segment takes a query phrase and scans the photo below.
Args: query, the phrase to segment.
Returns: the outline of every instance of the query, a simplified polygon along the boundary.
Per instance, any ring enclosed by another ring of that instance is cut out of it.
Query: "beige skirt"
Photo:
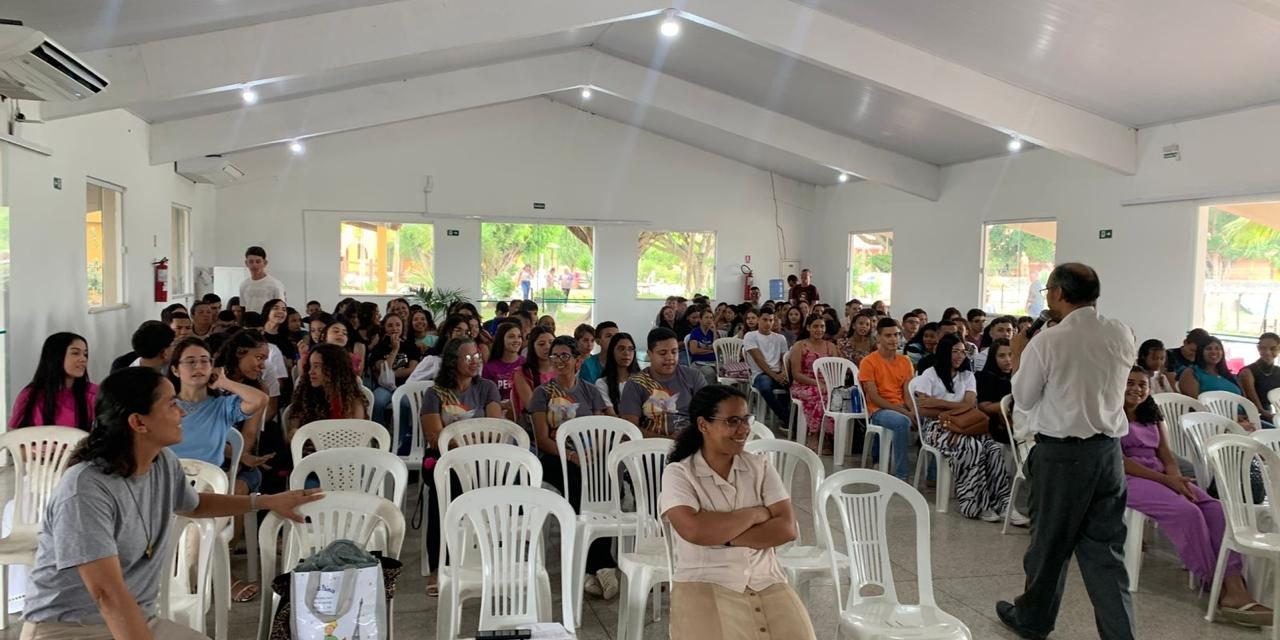
[[[712,638],[726,640],[801,640],[816,638],[807,610],[788,584],[776,584],[760,591],[749,590],[737,592],[714,583],[675,582],[672,590],[670,636],[672,640],[707,640]]]
[[[62,623],[41,623],[25,622],[20,635],[20,640],[113,640],[113,636],[106,624],[85,625]],[[154,640],[207,640],[206,636],[191,629],[161,618],[155,617],[148,620],[148,626],[152,632]]]

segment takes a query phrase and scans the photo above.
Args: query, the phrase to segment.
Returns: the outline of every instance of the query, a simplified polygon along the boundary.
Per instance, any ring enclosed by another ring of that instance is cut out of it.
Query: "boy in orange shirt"
[[[908,459],[907,455],[909,436],[913,423],[912,412],[905,401],[907,391],[906,386],[913,376],[913,368],[910,359],[898,353],[897,348],[902,334],[898,323],[894,318],[882,318],[877,325],[877,349],[863,359],[859,367],[858,377],[867,401],[867,408],[871,424],[883,427],[892,433],[892,464],[888,470],[901,479],[906,480],[908,472]],[[873,451],[873,460],[879,463],[879,445]]]

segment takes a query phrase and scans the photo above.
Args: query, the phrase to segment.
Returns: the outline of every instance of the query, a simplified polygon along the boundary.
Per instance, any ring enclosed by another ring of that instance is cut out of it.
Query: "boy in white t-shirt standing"
[[[275,299],[286,300],[286,289],[279,280],[269,275],[266,270],[268,262],[265,251],[261,246],[250,246],[245,253],[245,265],[251,275],[241,282],[239,287],[241,304],[246,311],[260,312],[267,301]]]

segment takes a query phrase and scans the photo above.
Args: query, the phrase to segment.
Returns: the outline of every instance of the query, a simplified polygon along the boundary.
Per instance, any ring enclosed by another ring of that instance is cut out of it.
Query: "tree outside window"
[[[401,223],[358,221],[342,221],[340,225],[340,290],[343,295],[401,295],[411,288],[433,286],[434,238],[433,225],[426,223]]]
[[[1206,250],[1203,268],[1204,295],[1200,325],[1215,334],[1254,337],[1264,332],[1280,330],[1280,201],[1203,207],[1201,211],[1206,218]]]
[[[481,302],[491,307],[493,303],[515,299],[530,299],[539,304],[539,314],[551,315],[556,321],[558,332],[569,335],[579,323],[593,323],[594,293],[594,228],[589,226],[511,223],[483,223],[481,229]]]
[[[1056,220],[1023,222],[985,224],[983,231],[983,253],[982,308],[990,314],[1037,315],[1046,307],[1042,287],[1054,265],[1056,248]]]
[[[851,233],[849,248],[849,299],[857,298],[868,306],[877,299],[891,305],[892,255],[893,231],[879,232]]]
[[[664,299],[669,296],[676,295],[691,298],[694,294],[701,293],[715,299],[716,235],[711,232],[641,231],[638,240],[637,299]]]

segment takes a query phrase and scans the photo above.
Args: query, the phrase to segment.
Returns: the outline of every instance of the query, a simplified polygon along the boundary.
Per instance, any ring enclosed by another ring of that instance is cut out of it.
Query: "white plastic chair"
[[[561,575],[573,570],[576,538],[574,534],[575,514],[567,501],[555,493],[536,487],[484,487],[465,493],[451,503],[444,516],[442,530],[447,533],[447,548],[455,555],[470,554],[479,555],[481,603],[478,630],[507,629],[551,620],[549,586],[543,581],[546,571],[541,532],[550,517],[559,524]],[[441,590],[440,619],[447,610],[454,626],[449,635],[436,635],[440,638],[455,638],[462,602],[459,590],[453,588],[447,595]],[[561,580],[561,608],[564,629],[573,630],[576,626],[572,591],[574,580]]]
[[[231,601],[231,565],[229,545],[234,531],[234,517],[203,519],[193,522],[208,523],[217,537],[217,543],[212,551],[211,568],[208,574],[215,616],[215,639],[220,640],[227,638],[228,618]],[[232,477],[217,466],[201,460],[183,458],[180,462],[187,481],[197,493],[209,493],[230,495],[233,491]],[[175,608],[188,609],[194,606],[194,602],[184,597],[175,604]],[[246,535],[246,548],[257,549],[257,543],[249,544],[250,535]],[[196,630],[203,631],[204,614],[200,613],[200,627]],[[211,602],[205,602],[200,606],[207,608]],[[174,532],[179,531],[175,525]],[[255,564],[250,560],[249,565]]]
[[[819,425],[819,451],[823,447],[825,440],[825,419],[829,418],[834,421],[834,466],[843,466],[845,453],[849,450],[854,429],[854,419],[860,419],[866,421],[866,433],[861,464],[866,467],[873,436],[880,436],[880,466],[883,471],[891,468],[891,458],[892,434],[887,433],[884,428],[870,423],[858,375],[858,368],[848,359],[836,357],[823,357],[814,362],[814,369],[818,390],[825,407],[823,424]],[[832,390],[843,386],[850,375],[853,380],[853,389],[863,400],[864,411],[859,412],[831,411]]]
[[[1261,429],[1248,434],[1252,438],[1270,449],[1280,455],[1280,428],[1276,429]]]
[[[820,519],[819,528],[829,548],[839,550],[833,539],[833,531],[827,520],[827,506],[834,500],[841,522],[845,556],[849,562],[849,585],[845,597],[841,597],[840,573],[834,554],[830,565],[839,613],[839,634],[851,636],[860,640],[889,640],[908,637],[922,639],[958,640],[972,637],[965,623],[937,607],[932,586],[929,508],[923,496],[904,482],[884,473],[867,469],[849,469],[832,474],[820,486],[814,508]],[[914,512],[916,523],[916,568],[920,604],[904,604],[899,601],[892,572],[887,529],[889,502],[896,495],[905,499]],[[862,595],[867,586],[880,587],[881,595]],[[855,485],[869,490],[861,492],[850,491]]]
[[[598,538],[628,538],[634,534],[636,515],[632,513],[623,513],[621,506],[621,486],[614,484],[608,466],[609,453],[624,440],[635,441],[643,440],[643,433],[634,425],[620,418],[608,416],[588,416],[567,420],[556,431],[556,445],[560,454],[561,478],[568,478],[568,463],[565,453],[570,447],[577,452],[579,472],[581,476],[580,507],[576,522],[576,555],[571,576],[576,621],[582,620],[583,585],[589,546]]]
[[[753,419],[750,424],[750,429],[749,440],[772,439],[776,439],[776,436],[771,428],[764,424],[758,421]]]
[[[265,518],[259,532],[259,548],[262,571],[268,582],[276,576],[277,567],[276,558],[278,542],[282,534],[286,537],[285,551],[278,568],[286,569],[294,567],[300,558],[311,556],[336,540],[345,539],[367,548],[376,531],[381,530],[385,532],[387,542],[386,557],[399,559],[405,533],[405,520],[398,507],[388,500],[362,493],[336,491],[327,493],[320,500],[299,506],[296,510],[308,520],[304,523],[295,523],[270,512]],[[264,589],[260,595],[259,640],[268,640],[271,621],[279,598],[269,589]]]
[[[227,431],[226,442],[231,450],[230,464],[226,473],[228,483],[226,490],[218,492],[233,495],[239,467],[239,461],[245,449],[245,441],[241,432],[234,428]],[[257,542],[256,537],[252,532],[257,531],[258,521],[256,511],[250,511],[243,514],[244,531],[251,532],[244,536],[248,557],[252,558],[257,555]],[[226,519],[224,528],[218,532],[225,544],[229,546],[234,536],[234,519]],[[248,562],[246,572],[247,581],[254,583],[259,583],[258,569],[255,563]]]
[[[1244,396],[1226,391],[1208,391],[1200,394],[1197,399],[1208,408],[1210,412],[1217,414],[1234,422],[1236,421],[1240,411],[1244,412],[1250,422],[1257,428],[1261,428],[1261,417],[1258,408]]]
[[[718,383],[731,386],[740,387],[748,384],[749,380],[722,376],[724,362],[745,362],[743,351],[743,339],[727,337],[714,340],[713,345]]]
[[[21,565],[31,567],[34,563],[37,546],[37,535],[47,507],[59,481],[67,469],[72,451],[88,433],[74,427],[56,426],[30,426],[9,431],[0,436],[0,448],[7,452],[14,464],[14,507],[10,534],[0,540],[0,630],[8,627],[8,599],[9,565]]]
[[[1274,499],[1264,506],[1252,505],[1251,468],[1254,460],[1261,460],[1264,481],[1268,495],[1274,495],[1273,491],[1280,483],[1280,456],[1267,446],[1249,437],[1229,434],[1214,437],[1207,445],[1207,454],[1210,465],[1219,479],[1218,490],[1227,521],[1211,585],[1206,620],[1212,623],[1216,612],[1229,551],[1266,558],[1271,562],[1273,571],[1280,570],[1280,534],[1264,531],[1259,523],[1259,515],[1264,509],[1274,523],[1280,515]],[[1272,588],[1272,609],[1280,612],[1280,589]],[[1280,640],[1280,625],[1271,625],[1271,640]]]
[[[1270,406],[1273,413],[1280,411],[1280,387],[1272,390],[1267,394],[1266,401]]]
[[[377,450],[392,452],[392,437],[385,427],[371,420],[353,419],[330,419],[316,421],[303,425],[295,434],[290,444],[295,466],[304,458],[303,452],[305,443],[311,441],[316,451],[337,448],[369,448],[371,442]]]
[[[822,536],[818,535],[819,520],[811,505],[817,504],[817,490],[825,478],[825,471],[821,460],[816,453],[803,444],[782,440],[755,440],[747,443],[744,449],[749,453],[765,455],[773,468],[777,471],[794,502],[798,496],[803,495],[809,500],[816,540],[810,545],[804,545],[800,533],[802,529],[797,525],[798,539],[776,548],[777,559],[788,576],[788,581],[803,600],[807,600],[810,581],[814,578],[829,576],[832,553]],[[796,471],[802,468],[806,470],[808,477],[808,485],[793,491]],[[837,564],[848,562],[841,554],[837,553]]]
[[[1225,434],[1232,434],[1244,436],[1249,434],[1232,418],[1227,418],[1220,414],[1207,412],[1192,412],[1181,415],[1178,425],[1183,440],[1188,449],[1188,457],[1195,469],[1197,483],[1203,487],[1210,487],[1213,483],[1214,478],[1212,470],[1209,466],[1206,451],[1207,442],[1214,436]]]
[[[420,489],[424,482],[423,463],[425,458],[426,442],[419,417],[422,399],[428,389],[434,385],[434,381],[416,381],[405,383],[396,389],[391,398],[392,430],[395,434],[393,441],[393,452],[398,454],[398,443],[402,441],[403,435],[400,430],[404,428],[401,418],[401,405],[407,402],[409,419],[407,427],[410,431],[410,448],[407,454],[399,456],[407,468],[418,472],[418,484]]]
[[[1016,438],[1012,420],[1013,414],[1013,396],[1007,394],[1000,400],[1000,410],[1007,426],[1010,440],[1009,448],[1013,460],[1014,472],[1011,482],[1010,497],[1010,505],[1005,511],[1001,534],[1006,535],[1009,527],[1011,516],[1014,510],[1013,505],[1013,499],[1021,483],[1025,482],[1025,472],[1024,467],[1025,461],[1021,445]]]
[[[205,634],[205,619],[210,606],[211,567],[214,563],[215,547],[221,544],[214,520],[206,518],[192,519],[180,516],[174,516],[170,532],[170,540],[167,546],[168,570],[161,572],[157,612],[160,617]],[[221,617],[223,623],[217,637],[225,639],[225,615]],[[196,548],[193,554],[189,548],[193,543]],[[189,564],[194,559],[195,567]],[[194,533],[193,540],[189,533]]]
[[[803,401],[792,397],[791,402],[791,411],[787,426],[790,439],[801,444],[805,443],[808,434],[807,427],[807,419],[804,413]]]
[[[448,508],[454,499],[474,490],[488,488],[540,487],[543,473],[540,461],[528,450],[501,444],[477,444],[446,450],[433,469],[438,509],[441,516],[440,564],[437,574],[437,587],[441,602],[458,602],[477,597],[489,597],[483,591],[484,581],[478,555],[470,552],[468,546],[454,546],[451,553],[446,553],[446,545],[453,532],[446,528]],[[453,638],[458,634],[460,608],[439,607],[437,617],[437,638]],[[538,576],[544,598],[541,602],[546,619],[550,617],[551,607],[550,579],[543,567]],[[462,492],[453,496],[451,476],[457,476]],[[427,563],[424,534],[423,564],[425,569]]]
[[[318,451],[299,460],[290,475],[288,484],[291,491],[305,489],[306,479],[313,474],[318,478],[321,489],[327,492],[338,491],[365,493],[389,499],[399,507],[403,507],[407,484],[408,469],[395,454],[371,448],[338,448]],[[388,480],[391,485],[391,493],[387,495]]]
[[[365,402],[365,412],[367,420],[372,420],[373,407],[375,400],[373,392],[362,384],[359,387]]]
[[[636,501],[635,542],[633,551],[620,553],[618,563],[621,576],[621,598],[618,604],[617,640],[641,640],[643,636],[645,606],[650,592],[654,587],[670,581],[671,571],[670,552],[658,504],[667,457],[675,441],[659,438],[620,443],[608,456],[608,467],[613,485],[618,486],[618,466],[624,465],[634,487]],[[655,622],[658,603],[655,597]]]
[[[1170,426],[1170,447],[1175,455],[1187,459],[1191,459],[1193,455],[1180,429],[1172,427],[1179,424],[1182,415],[1193,412],[1209,412],[1208,408],[1198,400],[1179,393],[1159,393],[1151,395],[1153,400],[1159,408],[1166,425]]]
[[[455,447],[479,444],[512,444],[522,449],[530,450],[530,435],[519,424],[504,419],[483,417],[461,420],[444,427],[437,440],[437,449],[443,452]]]
[[[920,439],[921,453],[917,458],[917,462],[914,479],[914,488],[919,492],[924,473],[931,455],[935,460],[937,472],[936,503],[936,512],[945,513],[949,510],[949,501],[953,492],[953,474],[949,462],[949,458],[940,451],[928,443],[924,429],[926,422],[922,419],[915,394],[919,376],[909,380],[907,391],[916,422],[920,429]]]

